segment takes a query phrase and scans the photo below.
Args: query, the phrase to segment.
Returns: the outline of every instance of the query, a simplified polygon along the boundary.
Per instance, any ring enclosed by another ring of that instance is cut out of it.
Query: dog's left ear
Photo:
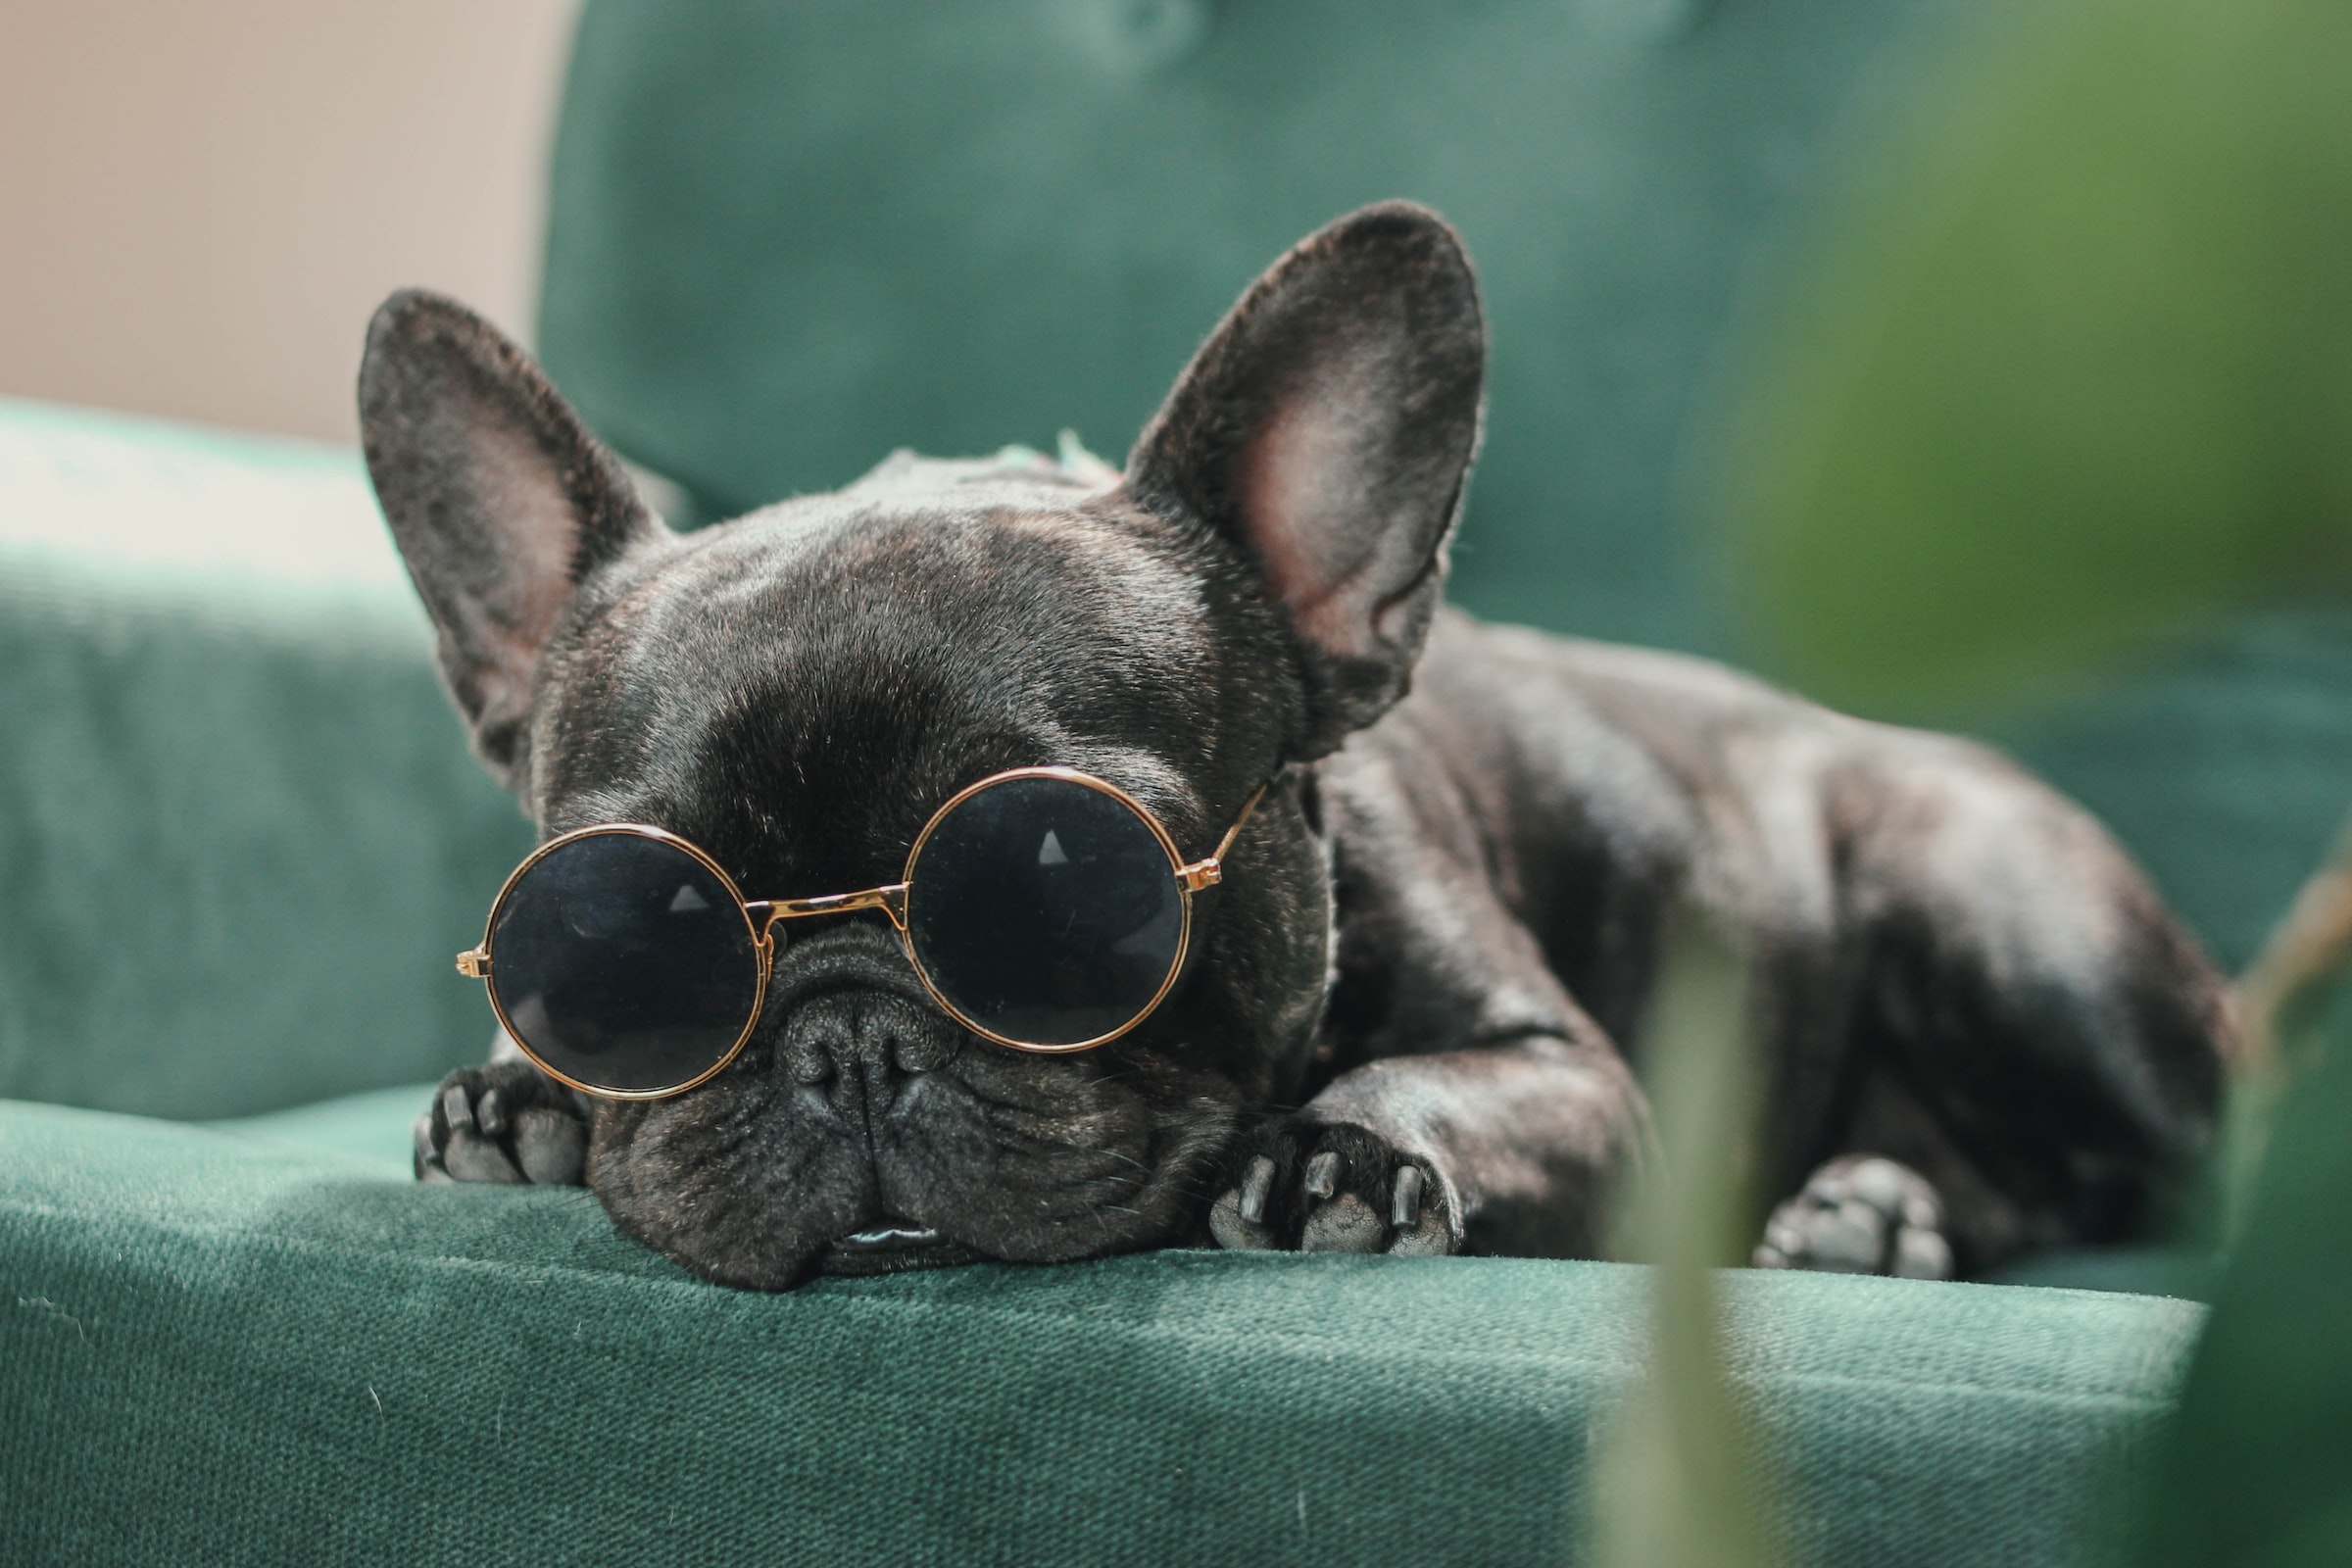
[[[438,631],[438,655],[447,685],[471,729],[474,751],[502,783],[518,787],[526,770],[532,695],[545,646],[570,612],[579,583],[633,545],[663,533],[616,458],[594,437],[522,350],[464,305],[423,291],[402,291],[384,302],[370,324],[359,384],[363,447],[373,486],[408,568]]]
[[[1126,470],[1129,491],[1152,511],[1198,519],[1241,546],[1297,636],[1308,710],[1291,743],[1294,760],[1327,754],[1402,696],[1441,595],[1446,551],[1481,428],[1485,332],[1475,276],[1455,232],[1430,210],[1399,201],[1361,209],[1318,231],[1282,258],[1251,287],[1202,347],[1135,447]]]

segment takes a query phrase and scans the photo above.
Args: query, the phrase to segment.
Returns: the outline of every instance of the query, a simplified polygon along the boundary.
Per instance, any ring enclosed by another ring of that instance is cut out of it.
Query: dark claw
[[[480,1132],[485,1136],[495,1138],[502,1136],[506,1130],[506,1117],[499,1091],[493,1088],[484,1093],[474,1113]]]
[[[1329,1200],[1336,1192],[1341,1157],[1336,1151],[1326,1151],[1313,1156],[1305,1167],[1303,1185],[1306,1195],[1318,1200]]]
[[[1415,1226],[1419,1218],[1425,1176],[1419,1166],[1405,1165],[1399,1169],[1396,1177],[1393,1200],[1392,1223],[1397,1229],[1409,1229]]]
[[[1240,1217],[1251,1224],[1262,1224],[1275,1169],[1274,1161],[1269,1157],[1261,1155],[1252,1159],[1246,1171],[1238,1205]]]
[[[441,1102],[446,1124],[452,1134],[475,1126],[468,1095],[461,1084],[451,1084],[443,1092]]]
[[[431,1119],[428,1113],[416,1118],[413,1129],[414,1156],[416,1171],[420,1174],[434,1164],[436,1155],[432,1140]]]

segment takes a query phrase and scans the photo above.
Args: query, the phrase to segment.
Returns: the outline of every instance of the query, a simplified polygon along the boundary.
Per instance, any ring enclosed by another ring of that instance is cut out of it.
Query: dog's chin
[[[989,1260],[986,1253],[943,1236],[936,1230],[917,1222],[891,1218],[835,1240],[817,1256],[817,1273],[832,1276],[866,1276],[953,1266]]]
[[[1144,1226],[1122,1231],[1087,1223],[994,1235],[984,1223],[980,1240],[964,1239],[918,1220],[888,1213],[855,1220],[843,1233],[822,1241],[809,1238],[790,1247],[720,1249],[682,1243],[679,1237],[653,1238],[624,1221],[624,1227],[703,1278],[732,1288],[788,1292],[821,1277],[856,1278],[989,1263],[1037,1264],[1071,1262],[1169,1243],[1169,1235]]]
[[[727,1288],[764,1292],[789,1292],[825,1277],[856,1278],[950,1267],[997,1260],[990,1253],[911,1222],[885,1219],[812,1247],[725,1253],[687,1247],[636,1233],[638,1237],[701,1278]]]

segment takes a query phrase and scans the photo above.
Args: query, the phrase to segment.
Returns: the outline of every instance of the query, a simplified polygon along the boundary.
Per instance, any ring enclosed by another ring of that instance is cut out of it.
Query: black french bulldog
[[[1454,233],[1425,209],[1387,203],[1347,216],[1281,258],[1212,333],[1118,472],[1085,461],[929,462],[901,453],[841,493],[793,499],[691,535],[672,533],[517,347],[451,301],[403,292],[376,315],[360,382],[367,460],[478,753],[547,836],[600,822],[658,823],[708,849],[756,897],[886,883],[938,805],[981,776],[1029,763],[1077,766],[1124,787],[1198,854],[1273,779],[1200,907],[1190,960],[1169,999],[1123,1039],[1076,1055],[1024,1054],[970,1033],[929,999],[886,920],[873,910],[795,924],[748,1045],[715,1078],[674,1098],[627,1102],[573,1094],[503,1045],[488,1066],[453,1073],[417,1134],[426,1179],[585,1181],[623,1229],[713,1281],[778,1290],[811,1276],[983,1259],[1062,1260],[1165,1245],[1593,1256],[1612,1181],[1643,1149],[1647,1113],[1629,1059],[1676,910],[1692,906],[1746,934],[1770,1089],[1765,1170],[1778,1195],[1758,1262],[1936,1276],[1982,1271],[2023,1249],[2141,1235],[2172,1204],[2212,1137],[2230,1026],[2222,983],[2125,855],[2085,813],[1978,745],[1841,717],[1707,662],[1481,624],[1439,606],[1447,547],[1481,431],[1484,330],[1477,282]]]

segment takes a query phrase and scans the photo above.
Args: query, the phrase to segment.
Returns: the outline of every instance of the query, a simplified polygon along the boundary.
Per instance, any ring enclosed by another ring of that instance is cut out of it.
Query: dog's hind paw
[[[1258,1128],[1229,1166],[1229,1179],[1208,1212],[1209,1233],[1225,1250],[1378,1252],[1401,1255],[1446,1254],[1461,1250],[1459,1207],[1449,1184],[1432,1162],[1403,1154],[1377,1134],[1353,1125],[1280,1121]]]
[[[1777,1207],[1752,1257],[1755,1266],[1886,1275],[1939,1280],[1953,1277],[1953,1254],[1941,1232],[1941,1204],[1932,1185],[1909,1167],[1879,1155],[1849,1154],[1826,1163],[1811,1176],[1802,1192]]]
[[[488,1066],[454,1070],[443,1081],[428,1111],[416,1120],[414,1163],[418,1181],[575,1185],[582,1182],[587,1131],[570,1093],[525,1062],[494,1062]]]

